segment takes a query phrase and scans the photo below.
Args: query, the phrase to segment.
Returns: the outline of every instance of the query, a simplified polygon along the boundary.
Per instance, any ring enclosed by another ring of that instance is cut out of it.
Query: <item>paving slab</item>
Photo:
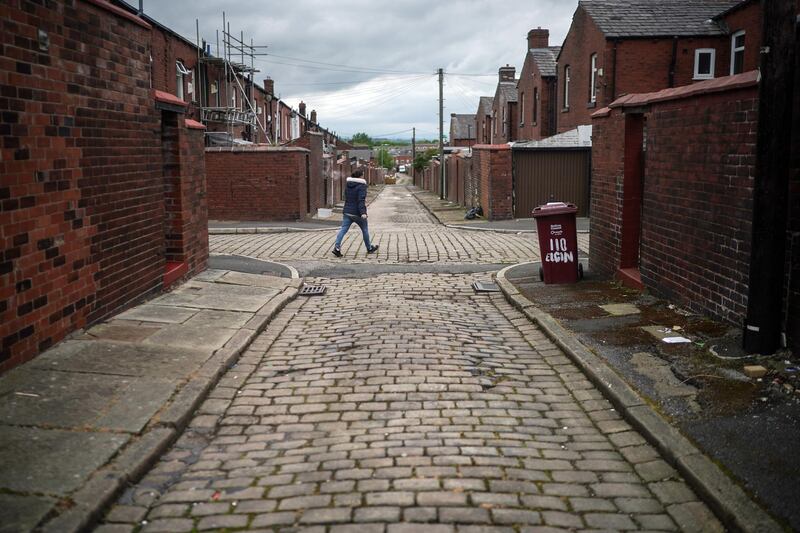
[[[282,290],[290,286],[298,288],[302,281],[297,278],[285,278],[238,272],[228,272],[218,279],[218,282],[230,284],[241,285],[252,287],[258,287]]]
[[[202,365],[211,354],[202,354],[195,350],[155,345],[83,340],[68,340],[47,351],[27,365],[31,368],[57,370],[64,372],[82,372],[123,376],[149,376],[158,377],[171,376],[175,377],[183,376]]]
[[[215,328],[238,329],[244,326],[252,317],[252,313],[239,312],[235,311],[205,310],[201,310],[183,324],[189,326],[197,326],[209,328]]]
[[[176,389],[178,381],[161,378],[112,375],[44,370],[22,367],[11,372],[0,383],[0,397],[4,398],[0,406],[0,424],[25,426],[38,426],[67,429],[71,428],[138,433]]]
[[[17,533],[21,531],[31,531],[36,525],[50,510],[56,502],[55,499],[43,496],[6,494],[0,493],[0,533]]]
[[[101,466],[129,440],[129,436],[122,434],[71,431],[20,427],[4,427],[0,433],[0,488],[23,492],[61,496],[65,495],[81,486],[97,468]]]
[[[191,349],[212,352],[221,347],[236,333],[237,329],[227,328],[207,323],[173,324],[167,325],[151,335],[146,339],[145,343],[159,346]]]
[[[187,308],[183,308],[176,306],[168,306],[160,305],[144,304],[119,314],[115,318],[121,320],[131,320],[144,322],[167,323],[181,323],[185,322],[197,313],[197,309]]]
[[[633,304],[623,303],[621,304],[612,304],[602,305],[599,307],[611,315],[618,316],[637,314],[641,314],[641,310]]]

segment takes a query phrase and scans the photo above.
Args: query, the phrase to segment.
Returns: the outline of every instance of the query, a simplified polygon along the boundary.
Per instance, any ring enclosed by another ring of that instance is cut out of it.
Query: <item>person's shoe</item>
[[[332,250],[332,254],[337,257],[342,257],[342,254],[340,250],[341,249],[335,248]]]
[[[370,254],[377,252],[379,245],[373,245],[368,249],[367,253]]]

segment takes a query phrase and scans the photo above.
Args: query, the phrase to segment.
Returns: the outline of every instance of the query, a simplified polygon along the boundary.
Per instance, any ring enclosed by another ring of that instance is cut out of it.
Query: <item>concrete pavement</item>
[[[86,526],[125,483],[142,475],[150,464],[174,441],[199,403],[218,378],[263,329],[272,316],[296,295],[300,280],[209,270],[174,290],[71,337],[30,362],[0,376],[0,532],[27,531],[42,523],[45,531],[74,531]]]

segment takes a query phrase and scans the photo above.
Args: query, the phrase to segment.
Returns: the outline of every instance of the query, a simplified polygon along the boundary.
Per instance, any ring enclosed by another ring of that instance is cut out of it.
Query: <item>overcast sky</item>
[[[222,29],[222,14],[224,10],[233,35],[244,31],[245,41],[267,46],[268,57],[257,58],[258,82],[268,75],[274,80],[276,93],[293,108],[303,99],[310,111],[315,108],[321,125],[346,137],[363,130],[372,136],[410,137],[412,127],[417,127],[417,136],[432,138],[438,135],[438,90],[436,68],[445,70],[445,136],[448,132],[450,113],[476,113],[479,95],[493,96],[499,67],[506,64],[516,66],[518,75],[524,60],[527,30],[538,27],[550,29],[550,45],[560,45],[568,29],[578,0],[393,0],[293,0],[289,2],[254,0],[144,0],[144,13],[195,42],[195,19],[199,19],[200,37],[212,44],[212,53],[216,52],[216,31]],[[139,0],[127,0],[137,6]]]

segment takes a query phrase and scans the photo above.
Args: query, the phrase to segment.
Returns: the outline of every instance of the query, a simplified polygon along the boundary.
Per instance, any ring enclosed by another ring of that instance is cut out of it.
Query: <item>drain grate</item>
[[[305,296],[320,296],[324,294],[326,290],[326,286],[322,285],[304,285],[300,291],[298,295]]]
[[[494,283],[481,281],[477,281],[472,284],[472,286],[477,293],[500,292],[499,287]]]

